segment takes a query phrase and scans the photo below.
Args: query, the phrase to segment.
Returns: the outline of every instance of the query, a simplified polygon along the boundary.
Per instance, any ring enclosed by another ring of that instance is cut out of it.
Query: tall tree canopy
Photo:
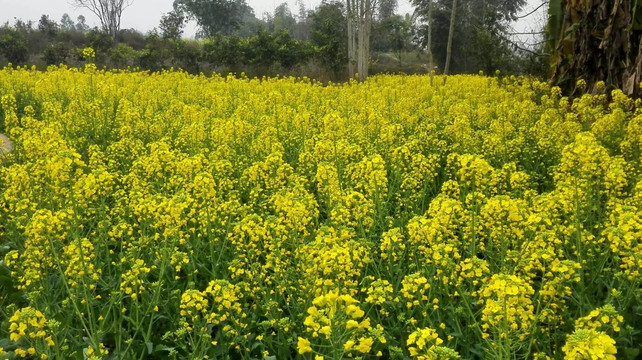
[[[69,31],[74,30],[76,25],[75,24],[75,23],[67,13],[64,13],[62,17],[60,22],[60,26],[62,30]]]
[[[116,39],[116,36],[121,26],[121,18],[124,10],[132,4],[134,0],[73,0],[73,2],[77,7],[86,8],[99,18],[103,30]]]
[[[318,49],[317,54],[319,62],[334,72],[335,77],[339,77],[348,60],[347,51],[347,42],[345,41],[346,31],[346,24],[345,8],[344,4],[338,1],[333,1],[329,2],[324,2],[310,15],[311,23],[311,41]]]
[[[163,38],[170,39],[179,39],[182,35],[184,30],[185,22],[185,15],[179,10],[175,9],[167,13],[162,16],[159,25],[160,30]]]
[[[55,21],[51,20],[49,16],[43,14],[40,19],[38,23],[38,29],[41,33],[49,38],[54,38],[59,28],[59,26]]]
[[[416,13],[421,21],[419,40],[424,47],[431,47],[427,50],[434,54],[434,58],[439,67],[443,69],[446,62],[449,35],[452,34],[452,57],[451,72],[475,72],[482,70],[490,72],[510,66],[510,58],[512,54],[511,43],[507,40],[511,22],[515,21],[527,2],[526,0],[467,0],[463,1],[443,0],[411,0],[416,7]],[[452,33],[450,27],[453,10],[453,3],[456,4],[456,16]]]
[[[231,35],[235,30],[239,29],[244,20],[248,15],[254,16],[252,8],[248,6],[245,0],[174,0],[174,8],[178,9],[184,13],[190,18],[196,20],[201,30],[199,34],[202,37],[208,37],[219,34]]]
[[[380,0],[379,2],[378,17],[379,20],[383,20],[388,18],[394,16],[398,6],[398,1],[396,0]]]
[[[293,34],[295,30],[297,22],[289,7],[287,1],[277,6],[274,11],[274,15],[271,22],[270,26],[270,30],[274,33],[278,33],[285,29],[289,34]]]

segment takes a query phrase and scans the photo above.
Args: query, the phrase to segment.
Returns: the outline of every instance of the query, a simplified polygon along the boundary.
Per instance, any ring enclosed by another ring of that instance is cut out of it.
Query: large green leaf
[[[554,50],[560,40],[564,17],[564,10],[565,0],[551,0],[549,3],[549,7],[548,11],[549,15],[548,29],[549,43],[549,49]]]
[[[642,1],[638,0],[635,0],[632,7],[633,15],[632,13],[632,18],[631,29],[634,30],[642,30]]]

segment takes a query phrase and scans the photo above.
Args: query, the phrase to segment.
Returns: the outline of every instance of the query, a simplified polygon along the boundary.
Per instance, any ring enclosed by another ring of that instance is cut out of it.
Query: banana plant
[[[640,96],[639,84],[642,78],[642,0],[549,0],[548,44],[551,52],[552,82],[572,94],[581,91],[574,86],[580,78],[587,82],[589,91],[597,92],[596,84],[603,80],[609,89],[619,88],[629,95]]]

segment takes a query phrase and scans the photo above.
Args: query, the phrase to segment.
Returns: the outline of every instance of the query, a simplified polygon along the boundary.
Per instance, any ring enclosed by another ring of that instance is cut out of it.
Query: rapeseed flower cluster
[[[26,307],[21,309],[16,310],[13,315],[9,318],[9,340],[19,345],[13,351],[18,357],[36,356],[45,359],[49,357],[50,352],[49,348],[56,345],[52,337],[51,332],[47,325],[47,320],[42,312],[31,307]]]
[[[415,331],[408,336],[407,344],[410,355],[413,359],[422,360],[453,360],[460,359],[459,355],[456,351],[440,345],[444,342],[439,337],[435,330],[430,328],[423,328]]]
[[[0,358],[111,359],[380,359],[608,359],[634,357],[642,339],[642,137],[642,103],[617,91],[564,97],[561,90],[531,78],[464,75],[432,80],[422,76],[374,76],[361,83],[325,84],[306,78],[262,78],[192,75],[177,70],[154,73],[100,70],[92,63],[96,52],[85,48],[85,68],[50,67],[45,73],[27,68],[0,69],[0,131],[12,140],[15,149],[0,159]]]

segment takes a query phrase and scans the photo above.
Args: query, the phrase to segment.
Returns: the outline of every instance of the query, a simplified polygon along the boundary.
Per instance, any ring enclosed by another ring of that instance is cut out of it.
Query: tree
[[[296,24],[297,22],[289,8],[288,3],[284,2],[275,8],[274,15],[271,20],[272,24],[271,29],[274,34],[280,33],[282,30],[286,30],[288,33],[293,34],[295,30]]]
[[[43,52],[43,59],[47,65],[58,65],[65,62],[68,57],[70,53],[69,50],[64,43],[60,42],[56,42],[58,43],[48,45]]]
[[[395,12],[398,6],[398,1],[396,0],[380,0],[379,6],[378,17],[380,21],[384,20],[391,17],[395,15]]]
[[[32,31],[34,27],[34,22],[31,20],[26,21],[26,22],[20,19],[16,19],[13,28],[17,31],[23,34],[28,33]]]
[[[582,79],[586,81],[589,91],[596,91],[598,81],[604,81],[609,88],[621,88],[627,95],[641,96],[639,85],[642,80],[642,3],[630,0],[610,0],[583,2],[559,0],[551,0],[549,4],[549,25],[548,29],[549,47],[552,54],[553,68],[552,81],[570,92],[574,90],[577,80]]]
[[[121,26],[121,19],[123,11],[133,3],[133,0],[73,0],[73,3],[80,8],[86,8],[99,18],[100,23],[103,30],[115,39],[118,32]]]
[[[54,21],[50,19],[48,15],[42,15],[39,21],[38,26],[38,31],[40,32],[47,37],[51,38],[55,37],[58,30],[58,24]]]
[[[429,69],[431,72],[434,68],[434,62],[432,50],[432,44],[433,22],[433,14],[434,4],[433,0],[428,0],[429,4],[428,5],[428,16],[427,20],[428,22],[427,45],[427,49],[429,61]]]
[[[412,23],[410,21],[410,16],[403,16],[395,14],[397,7],[397,0],[380,0],[378,8],[377,18],[372,25],[372,34],[373,38],[371,44],[375,51],[382,52],[399,52],[407,48],[411,40]]]
[[[450,63],[452,52],[452,44],[454,32],[455,19],[456,15],[457,4],[457,0],[453,0],[452,5],[450,22],[450,26],[448,36],[446,62],[445,60],[444,72],[446,75],[449,74]]]
[[[266,22],[256,18],[251,8],[244,13],[240,21],[239,27],[233,31],[233,34],[246,38],[256,35],[260,31],[267,29],[267,25]]]
[[[292,34],[295,39],[300,40],[309,40],[310,36],[310,25],[311,27],[310,18],[310,13],[312,12],[307,10],[303,1],[304,0],[297,0],[297,4],[299,9],[297,17],[297,21],[294,33]]]
[[[341,2],[335,1],[333,2],[325,2],[318,6],[314,12],[310,15],[311,23],[310,37],[313,45],[317,48],[316,57],[321,64],[333,72],[335,77],[339,77],[340,73],[345,69],[346,62],[348,61],[347,53],[346,30],[346,24],[345,7]]]
[[[21,64],[27,61],[29,54],[23,34],[25,33],[17,29],[12,29],[8,27],[5,27],[3,32],[0,36],[0,53],[10,62],[14,64]]]
[[[71,31],[75,29],[76,27],[75,23],[67,13],[64,13],[60,21],[60,28],[65,31]]]
[[[280,66],[286,70],[290,69],[307,61],[312,54],[309,44],[308,42],[298,41],[292,37],[289,33],[283,30],[279,34],[275,36],[274,41],[277,48],[277,60]]]
[[[91,28],[86,24],[86,20],[84,16],[83,15],[79,15],[77,18],[76,30],[83,32],[87,31]]]
[[[416,7],[415,13],[418,17],[421,25],[418,40],[427,50],[430,59],[444,68],[448,62],[448,73],[465,72],[477,72],[478,70],[493,71],[498,69],[506,70],[515,63],[511,60],[515,55],[513,44],[508,40],[511,29],[510,23],[517,19],[517,15],[526,4],[526,0],[476,0],[456,1],[456,7],[453,0],[411,0]],[[451,57],[446,62],[449,52]],[[453,20],[453,11],[455,15]]]
[[[95,64],[103,64],[107,61],[107,56],[115,44],[115,40],[112,36],[105,32],[97,29],[92,29],[86,33],[86,44],[90,47],[94,49],[95,53]]]
[[[216,66],[226,66],[232,71],[238,70],[235,68],[245,63],[245,58],[243,49],[242,39],[237,36],[225,36],[221,34],[217,34],[207,39],[204,43],[203,48],[206,60],[210,63]]]
[[[371,26],[373,17],[378,5],[379,0],[346,0],[347,10],[347,22],[348,48],[349,74],[351,78],[355,76],[354,62],[356,61],[357,67],[358,78],[361,82],[366,79],[368,74]]]
[[[163,39],[161,37],[156,31],[151,31],[145,36],[146,43],[145,48],[139,52],[138,60],[141,67],[153,71],[158,71],[169,67],[172,59],[172,47],[170,42]]]
[[[229,35],[239,28],[245,16],[249,14],[254,17],[252,8],[247,5],[245,0],[174,0],[174,8],[179,10],[186,14],[188,18],[196,20],[201,30],[199,36],[204,37],[210,37],[219,33]]]
[[[185,23],[185,15],[179,10],[175,9],[163,15],[161,18],[159,26],[161,33],[162,37],[166,39],[180,39],[184,31]]]
[[[348,74],[350,78],[354,78],[356,72],[354,68],[355,61],[356,55],[356,20],[355,7],[354,0],[346,0],[346,4],[347,12],[346,16],[347,24],[347,42],[348,70]]]
[[[136,59],[137,61],[137,52],[130,46],[124,43],[120,43],[114,47],[110,49],[109,53],[109,57],[112,63],[112,65],[118,68],[125,68],[128,66],[133,66]]]
[[[394,15],[386,18],[373,24],[372,35],[373,38],[371,42],[374,51],[386,53],[392,52],[397,53],[398,63],[402,64],[402,52],[406,51],[411,49],[412,41],[412,19],[410,15],[406,14],[406,16]]]

